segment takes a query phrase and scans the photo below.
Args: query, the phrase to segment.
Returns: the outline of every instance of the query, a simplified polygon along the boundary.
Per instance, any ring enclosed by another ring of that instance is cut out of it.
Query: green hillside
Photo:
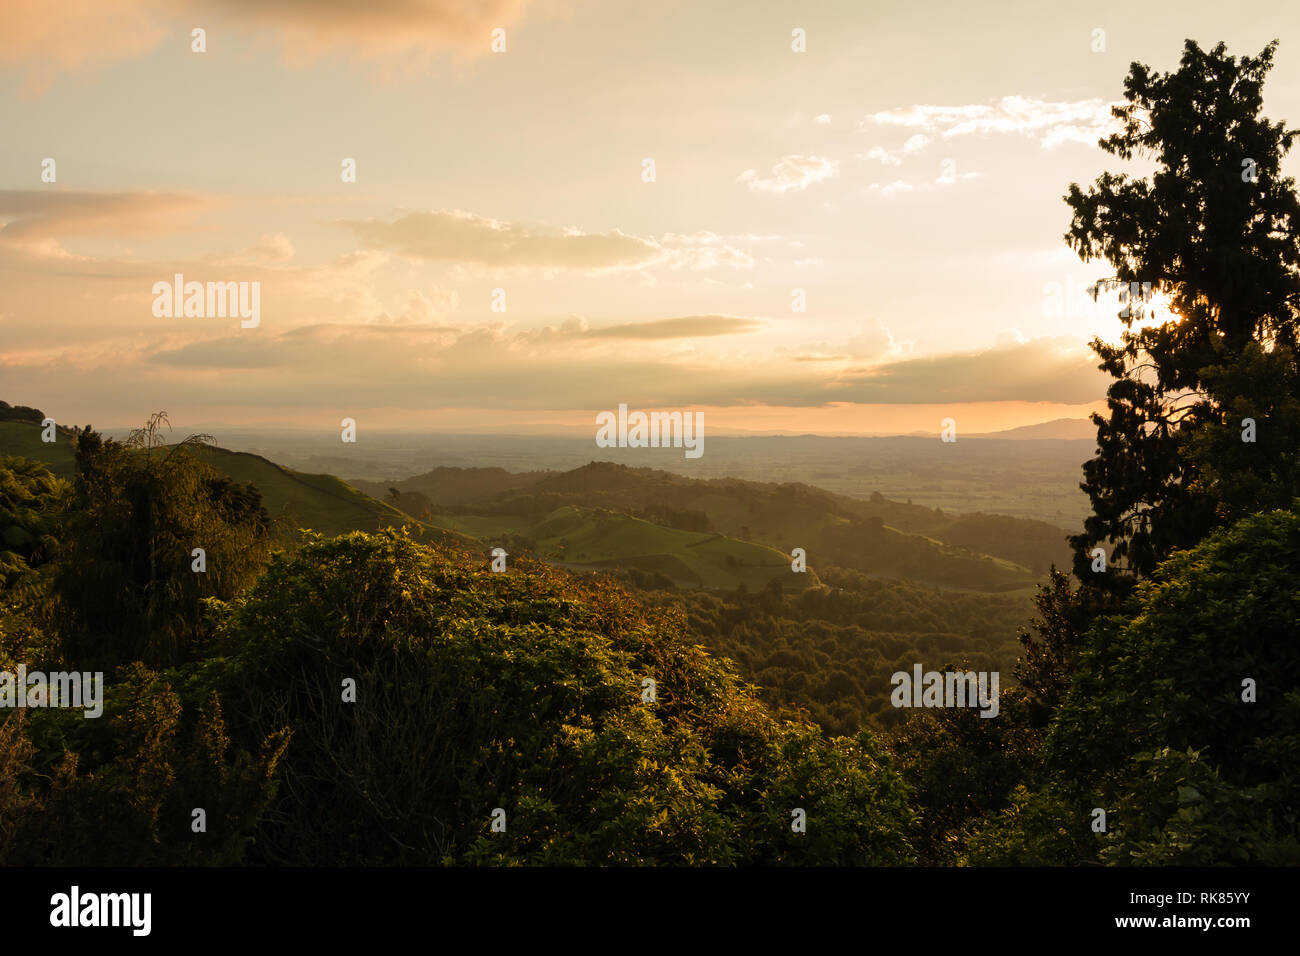
[[[699,480],[647,468],[635,469],[607,462],[595,462],[568,472],[539,472],[511,475],[496,469],[437,468],[427,474],[391,483],[356,481],[352,484],[375,495],[391,487],[400,491],[395,503],[419,516],[440,512],[439,522],[472,533],[475,526],[529,536],[531,527],[558,508],[606,509],[668,529],[737,540],[788,555],[793,548],[805,548],[809,567],[843,567],[874,575],[944,587],[1003,592],[1027,591],[1052,563],[1067,563],[1066,531],[1041,522],[991,515],[956,515],[883,498],[855,499],[804,484],[775,484],[729,479]],[[629,525],[620,531],[636,535],[638,529]],[[653,553],[677,553],[671,548]]]
[[[269,514],[285,532],[304,527],[328,536],[403,524],[449,532],[463,544],[474,544],[484,549],[504,544],[513,556],[524,551],[557,564],[590,569],[626,568],[657,574],[678,585],[732,590],[738,587],[761,588],[776,577],[794,591],[820,583],[814,574],[794,574],[785,554],[767,546],[728,538],[721,534],[682,531],[614,511],[563,506],[536,518],[508,515],[411,515],[330,475],[301,473],[278,465],[258,455],[207,446],[197,452],[212,467],[236,481],[256,487]],[[40,441],[40,425],[30,422],[0,421],[0,454],[16,455],[43,462],[63,478],[73,475],[73,433],[62,429],[53,444]],[[510,493],[520,486],[519,477],[498,469],[439,469],[447,474],[444,490],[455,489],[467,496],[473,487]],[[397,500],[405,506],[420,498],[406,494]]]
[[[27,422],[0,421],[0,455],[19,456],[44,463],[56,475],[63,478],[71,478],[74,472],[73,438],[70,432],[60,427],[54,443],[46,443],[41,440],[41,425]]]
[[[210,447],[200,450],[199,455],[217,470],[238,482],[255,486],[261,494],[264,507],[286,529],[306,528],[331,536],[355,530],[376,530],[381,527],[415,523],[410,516],[359,491],[334,476],[306,474],[287,469],[256,455]],[[42,462],[60,477],[71,478],[74,470],[72,432],[60,428],[56,443],[42,443],[40,425],[28,422],[0,421],[0,455],[14,455]]]
[[[674,580],[702,587],[733,589],[740,583],[751,589],[761,588],[775,578],[784,586],[796,590],[819,583],[814,574],[792,573],[790,558],[777,550],[715,534],[685,531],[661,526],[624,514],[602,510],[593,511],[568,507],[558,510],[533,529],[539,553],[575,566],[636,568],[660,573]]]
[[[411,517],[386,504],[360,492],[333,476],[294,472],[254,454],[233,452],[218,448],[206,448],[199,454],[215,468],[239,482],[254,485],[262,493],[264,505],[273,518],[280,519],[288,526],[307,528],[331,536],[354,530],[376,530],[382,527],[413,523]]]
[[[795,574],[791,569],[790,558],[775,549],[710,533],[692,532],[671,528],[615,511],[562,506],[535,521],[525,516],[433,515],[427,519],[430,524],[477,538],[485,545],[522,549],[549,562],[580,569],[628,568],[658,574],[679,585],[733,590],[742,584],[749,589],[762,588],[775,578],[794,591],[820,583],[815,574]]]

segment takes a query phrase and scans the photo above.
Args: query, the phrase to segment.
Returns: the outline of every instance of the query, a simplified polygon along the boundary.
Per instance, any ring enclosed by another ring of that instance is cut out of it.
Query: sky
[[[117,0],[0,0],[0,399],[41,408],[61,423],[123,427],[166,409],[174,423],[338,428],[342,416],[379,430],[575,425],[614,408],[702,410],[713,432],[938,433],[945,417],[972,433],[1084,415],[1101,406],[1106,384],[1087,342],[1119,337],[1116,300],[1090,301],[1082,290],[1108,272],[1105,262],[1082,263],[1065,244],[1067,187],[1128,166],[1098,149],[1132,60],[1175,70],[1186,37],[1245,55],[1282,41],[1264,96],[1267,116],[1300,126],[1300,5],[1286,4],[1051,2],[628,2],[624,0]],[[160,314],[158,287],[180,274],[185,282],[257,284],[257,325],[230,315]]]

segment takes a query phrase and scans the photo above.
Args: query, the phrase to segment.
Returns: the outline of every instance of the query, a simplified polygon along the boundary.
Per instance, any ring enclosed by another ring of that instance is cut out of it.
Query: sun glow
[[[1132,319],[1126,323],[1122,315],[1127,303],[1122,293],[1112,293],[1108,296],[1099,297],[1098,303],[1102,310],[1101,328],[1097,334],[1103,341],[1114,344],[1121,344],[1124,332],[1137,332],[1141,330],[1181,322],[1182,316],[1173,309],[1171,297],[1165,292],[1153,291],[1140,304],[1140,316]],[[1139,311],[1139,304],[1134,303],[1134,312]]]

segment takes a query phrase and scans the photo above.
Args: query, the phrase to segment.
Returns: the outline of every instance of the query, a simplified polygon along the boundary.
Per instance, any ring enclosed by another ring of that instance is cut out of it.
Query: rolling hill
[[[427,521],[467,530],[490,527],[494,533],[529,535],[528,529],[562,506],[609,510],[671,528],[751,542],[787,555],[795,547],[805,548],[810,567],[833,566],[932,585],[990,591],[1017,591],[1031,587],[1052,563],[1067,563],[1066,531],[1044,522],[983,514],[955,515],[874,495],[869,499],[850,498],[804,484],[776,484],[730,479],[699,480],[648,468],[634,468],[607,462],[594,462],[568,472],[507,473],[499,469],[438,468],[424,475],[390,483],[354,481],[355,486],[376,495],[391,487],[399,492],[395,503]]]
[[[574,470],[513,473],[500,468],[442,468],[398,482],[343,481],[331,475],[294,471],[255,454],[208,447],[199,452],[217,471],[260,490],[266,509],[286,532],[305,527],[326,535],[406,523],[428,532],[440,531],[484,552],[497,545],[577,569],[627,569],[687,587],[760,589],[775,580],[794,592],[820,583],[817,569],[843,568],[874,576],[942,588],[1000,593],[1029,593],[1051,563],[1066,563],[1065,531],[1043,522],[993,515],[959,515],[872,495],[868,500],[838,495],[804,483],[767,483],[728,478],[697,479],[657,470],[596,461]],[[71,477],[73,432],[61,428],[56,443],[42,443],[38,421],[0,421],[0,452],[41,460],[62,476]],[[805,551],[810,574],[791,573],[791,552],[798,547]]]
[[[215,469],[262,492],[264,504],[287,535],[302,526],[329,535],[404,523],[432,537],[450,538],[483,556],[493,547],[504,547],[513,560],[526,554],[575,571],[611,572],[658,613],[681,614],[698,641],[733,660],[773,706],[805,711],[829,731],[848,734],[863,725],[887,726],[900,715],[887,704],[887,674],[921,660],[936,667],[949,660],[1009,674],[1019,649],[1015,629],[1032,612],[1028,594],[1041,575],[1037,568],[1056,554],[1065,532],[1041,522],[981,514],[957,515],[876,495],[866,500],[838,495],[810,485],[722,479],[700,480],[651,469],[596,462],[567,472],[442,467],[407,481],[346,484],[333,476],[286,469],[264,457],[212,447],[199,452]],[[38,422],[0,420],[0,455],[19,455],[43,462],[65,478],[73,475],[72,431],[61,429],[56,443],[41,443]],[[807,549],[808,573],[791,573],[790,549]]]
[[[56,441],[50,444],[41,440],[42,429],[39,424],[13,421],[0,421],[0,455],[17,456],[44,463],[55,475],[69,480],[74,474],[73,438],[71,431],[60,426],[57,430]]]
[[[331,536],[350,531],[404,525],[449,538],[482,552],[503,544],[512,555],[522,550],[555,564],[588,570],[631,569],[659,576],[679,586],[733,590],[741,586],[757,590],[778,576],[793,591],[820,584],[815,574],[793,574],[786,554],[763,545],[733,539],[717,533],[693,533],[606,509],[582,509],[567,505],[526,519],[503,515],[463,516],[410,514],[331,475],[297,472],[258,455],[208,446],[197,453],[214,468],[234,480],[258,488],[267,511],[288,538],[300,527]],[[0,421],[0,455],[15,455],[43,462],[61,477],[72,478],[74,432],[60,427],[56,442],[44,443],[39,424],[27,421]],[[510,493],[526,482],[499,469],[452,469],[444,491],[454,497],[471,498],[472,489]]]
[[[200,450],[200,456],[217,470],[238,482],[255,486],[262,494],[263,504],[270,515],[286,529],[306,528],[331,536],[353,530],[374,530],[387,525],[416,524],[410,516],[361,492],[335,477],[294,472],[256,455],[211,447]],[[0,454],[29,458],[44,463],[59,477],[72,478],[74,471],[73,432],[60,427],[55,443],[41,442],[41,426],[28,422],[0,421]]]

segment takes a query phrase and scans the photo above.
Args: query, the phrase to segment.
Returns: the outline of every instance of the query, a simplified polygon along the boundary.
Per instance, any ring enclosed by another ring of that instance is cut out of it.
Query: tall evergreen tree
[[[1207,52],[1188,40],[1177,72],[1161,74],[1135,62],[1125,82],[1125,105],[1112,109],[1123,128],[1099,145],[1117,158],[1154,160],[1156,170],[1146,178],[1107,172],[1086,192],[1074,183],[1065,197],[1074,215],[1066,240],[1085,262],[1104,258],[1115,270],[1098,288],[1120,288],[1125,328],[1120,345],[1093,340],[1101,368],[1115,378],[1107,392],[1108,414],[1092,416],[1098,427],[1098,454],[1085,465],[1083,487],[1094,507],[1082,533],[1073,537],[1076,574],[1087,584],[1124,591],[1175,550],[1193,546],[1214,529],[1248,512],[1286,504],[1300,492],[1300,369],[1297,365],[1297,320],[1300,316],[1300,204],[1292,178],[1282,176],[1279,168],[1297,133],[1261,116],[1263,80],[1272,67],[1276,40],[1257,56],[1229,57],[1222,43]],[[1145,285],[1166,299],[1174,318],[1156,325]],[[1107,574],[1094,573],[1092,551],[1109,547]]]

